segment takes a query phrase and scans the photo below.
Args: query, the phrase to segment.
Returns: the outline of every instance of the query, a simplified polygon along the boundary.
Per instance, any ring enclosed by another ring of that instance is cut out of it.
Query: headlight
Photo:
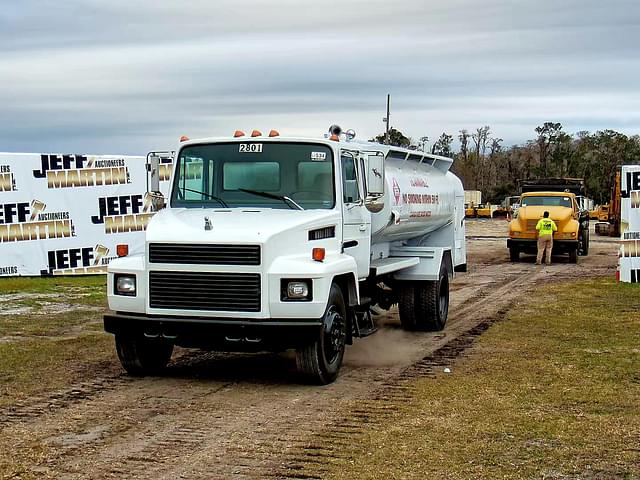
[[[132,275],[115,275],[115,294],[119,295],[132,296],[136,296],[136,277]]]
[[[311,300],[311,280],[296,280],[282,279],[281,288],[282,293],[281,298],[284,301],[307,301]]]

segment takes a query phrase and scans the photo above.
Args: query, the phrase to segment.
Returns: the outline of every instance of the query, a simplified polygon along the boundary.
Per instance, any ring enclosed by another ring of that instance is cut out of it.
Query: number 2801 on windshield
[[[239,144],[239,153],[262,153],[263,145],[264,144],[254,143],[247,143],[245,144]]]

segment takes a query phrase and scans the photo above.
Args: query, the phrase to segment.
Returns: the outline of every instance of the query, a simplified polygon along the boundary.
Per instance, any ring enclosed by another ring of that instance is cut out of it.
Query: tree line
[[[609,200],[617,166],[625,164],[640,164],[640,135],[629,136],[612,130],[605,130],[592,133],[583,130],[573,134],[565,132],[559,122],[546,122],[534,129],[535,137],[521,145],[503,146],[503,139],[496,136],[489,126],[483,126],[471,131],[464,129],[457,133],[459,151],[453,151],[454,136],[444,132],[430,146],[428,136],[415,141],[395,128],[390,129],[388,137],[384,134],[377,135],[372,141],[422,150],[435,154],[455,158],[452,171],[460,177],[466,190],[481,190],[484,199],[493,203],[500,203],[505,196],[517,194],[517,180],[550,177],[584,178],[588,196],[598,203],[605,203]]]

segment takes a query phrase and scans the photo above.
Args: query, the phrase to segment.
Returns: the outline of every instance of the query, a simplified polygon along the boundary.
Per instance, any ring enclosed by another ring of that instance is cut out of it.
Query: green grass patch
[[[62,276],[40,277],[18,277],[0,278],[0,295],[4,294],[21,293],[63,293],[67,291],[72,291],[88,289],[95,287],[104,288],[106,284],[106,275],[89,275],[85,276]]]
[[[76,381],[92,377],[100,373],[101,368],[114,368],[117,362],[114,357],[113,336],[99,332],[84,335],[80,337],[56,340],[48,339],[36,339],[20,342],[0,343],[0,407],[9,405],[17,400],[27,400],[33,395],[61,388]]]
[[[0,337],[14,337],[18,338],[22,337],[43,336],[61,336],[76,335],[96,324],[101,324],[102,316],[100,311],[90,311],[74,308],[67,311],[42,315],[9,315],[0,317]]]
[[[92,324],[99,320],[101,313],[107,309],[105,276],[83,276],[81,277],[20,277],[0,279],[0,306],[3,310],[0,315],[0,341],[2,337],[42,336],[67,335],[71,332],[78,332],[83,324]]]
[[[90,378],[101,365],[116,365],[112,336],[102,332],[102,314],[106,307],[105,276],[84,276],[80,277],[20,277],[0,279],[0,305],[4,313],[13,311],[18,312],[0,315],[0,407],[19,399],[27,399],[32,395],[63,387],[79,379]]]
[[[401,406],[393,420],[371,430],[349,455],[351,459],[335,463],[334,478],[455,478],[640,478],[640,287],[600,279],[567,284],[554,284],[538,289],[510,311],[506,320],[495,325],[478,339],[469,358],[453,365],[451,374],[439,373],[436,378],[416,381],[417,393],[411,403]]]

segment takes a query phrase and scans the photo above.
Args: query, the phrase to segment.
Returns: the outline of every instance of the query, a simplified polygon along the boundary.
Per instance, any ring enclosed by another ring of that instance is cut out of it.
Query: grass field
[[[569,284],[554,284],[538,290],[534,296],[513,307],[505,321],[496,324],[479,338],[470,355],[451,366],[452,374],[439,373],[435,379],[424,379],[417,383],[413,400],[391,420],[384,421],[369,431],[363,441],[344,453],[346,460],[335,464],[334,477],[343,479],[508,478],[640,478],[640,288],[603,279]]]

